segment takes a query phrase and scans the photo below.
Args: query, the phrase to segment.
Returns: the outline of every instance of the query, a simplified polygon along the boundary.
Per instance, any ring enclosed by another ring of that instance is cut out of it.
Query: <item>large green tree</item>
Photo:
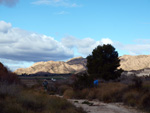
[[[92,53],[92,55],[87,56],[87,66],[89,75],[93,77],[94,78],[100,78],[106,80],[112,80],[117,78],[120,77],[122,70],[117,68],[120,66],[120,61],[118,57],[118,53],[112,45],[108,44],[107,45],[103,45],[103,46],[100,45],[95,48]]]

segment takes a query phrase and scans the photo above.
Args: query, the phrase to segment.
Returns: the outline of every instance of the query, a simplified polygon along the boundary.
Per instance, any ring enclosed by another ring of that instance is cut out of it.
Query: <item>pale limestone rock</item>
[[[31,67],[27,68],[21,68],[16,70],[15,73],[20,74],[25,74],[23,73],[30,74],[34,74],[40,72],[55,73],[59,74],[70,73],[74,73],[81,72],[86,70],[86,59],[81,57],[75,57],[77,58],[73,58],[65,62],[61,61],[52,61],[42,62],[38,62],[32,65]],[[125,55],[118,58],[121,60],[119,69],[120,68],[121,68],[126,71],[137,70],[145,69],[146,68],[150,68],[150,55],[143,55],[133,56],[129,55]]]

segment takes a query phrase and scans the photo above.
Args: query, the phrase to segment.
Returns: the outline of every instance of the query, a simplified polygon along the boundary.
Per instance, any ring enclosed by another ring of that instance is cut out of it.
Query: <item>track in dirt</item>
[[[68,99],[69,101],[73,103],[76,107],[81,107],[88,113],[144,113],[144,112],[136,110],[137,109],[130,108],[126,106],[124,106],[120,103],[104,103],[99,101],[93,100],[95,101],[82,100],[72,99]],[[85,104],[86,103],[88,104]]]

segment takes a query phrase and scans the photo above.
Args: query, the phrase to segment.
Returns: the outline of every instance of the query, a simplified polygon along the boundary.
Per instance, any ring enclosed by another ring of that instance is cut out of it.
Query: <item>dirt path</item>
[[[116,103],[105,103],[94,100],[95,101],[82,100],[72,99],[68,99],[69,101],[73,103],[76,107],[81,107],[88,113],[144,113],[144,112],[136,110],[135,109],[124,106],[122,104]]]

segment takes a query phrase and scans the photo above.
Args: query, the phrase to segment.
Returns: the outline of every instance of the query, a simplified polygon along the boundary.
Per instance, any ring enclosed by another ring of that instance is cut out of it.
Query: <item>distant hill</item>
[[[66,63],[70,65],[72,65],[77,64],[75,65],[80,64],[86,67],[87,61],[85,58],[81,57],[77,57],[73,58],[67,61]]]
[[[120,67],[124,70],[128,71],[135,70],[139,70],[147,68],[150,68],[150,55],[141,55],[133,56],[129,55],[125,55],[120,57],[121,63],[120,62],[121,66]]]
[[[61,61],[52,61],[42,62],[38,62],[32,65],[31,67],[27,68],[21,68],[16,70],[15,73],[20,74],[33,74],[42,72],[49,73],[65,74],[72,73],[76,73],[81,72],[86,70],[86,63],[87,63],[85,58],[81,57],[75,57],[77,58],[73,58],[65,62]],[[121,64],[119,68],[121,68],[126,71],[137,70],[145,69],[150,68],[150,55],[139,55],[137,56],[125,55],[118,58],[121,60],[120,64]]]
[[[86,59],[85,59],[81,57],[75,57],[77,58],[73,58],[67,61],[68,62],[58,61],[52,61],[42,62],[38,62],[32,65],[31,67],[27,68],[21,68],[16,70],[15,73],[20,74],[18,75],[25,74],[29,74],[44,73],[44,72],[46,73],[50,73],[55,74],[53,73],[59,74],[63,74],[74,73],[81,72],[86,70]]]

